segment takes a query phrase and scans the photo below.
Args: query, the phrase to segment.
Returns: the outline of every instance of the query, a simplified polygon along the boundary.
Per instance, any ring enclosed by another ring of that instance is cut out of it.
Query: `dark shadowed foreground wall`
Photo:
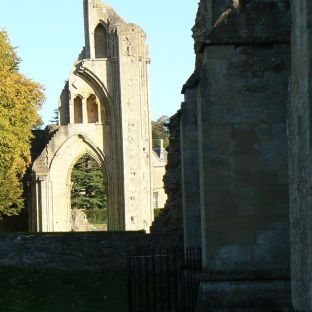
[[[198,311],[277,311],[290,308],[290,268],[288,174],[287,112],[288,90],[290,71],[290,12],[288,0],[251,0],[239,1],[239,6],[226,6],[230,1],[202,0],[199,5],[194,34],[197,61],[195,71],[184,87],[185,101],[182,107],[181,117],[183,182],[184,194],[185,237],[187,245],[197,244],[200,227],[203,253],[204,276],[201,285]]]
[[[126,255],[136,254],[138,250],[150,249],[154,248],[171,249],[181,246],[179,238],[168,235],[148,235],[143,232],[105,232],[101,233],[74,233],[34,234],[0,234],[0,266],[34,267],[37,268],[53,268],[69,270],[85,270],[111,272],[115,272],[126,271]]]
[[[312,50],[312,0],[296,0],[292,2],[292,14],[293,18],[292,35],[292,98],[289,109],[289,124],[290,188],[290,206],[291,228],[291,243],[292,255],[291,259],[292,267],[292,294],[294,307],[298,311],[312,311],[312,202],[311,182],[312,172],[312,162],[311,145],[312,135],[311,131],[312,119],[311,95],[312,89],[312,74],[311,70]]]

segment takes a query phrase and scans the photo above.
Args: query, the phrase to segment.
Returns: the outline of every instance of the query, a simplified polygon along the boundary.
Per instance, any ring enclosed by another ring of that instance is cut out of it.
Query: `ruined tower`
[[[85,46],[73,67],[59,101],[59,128],[34,163],[32,169],[32,184],[30,218],[30,230],[50,232],[57,231],[71,231],[71,205],[70,201],[71,171],[76,161],[84,154],[88,154],[97,160],[108,178],[108,230],[135,230],[148,229],[153,219],[151,186],[151,139],[148,76],[149,55],[145,32],[137,25],[125,22],[111,7],[98,0],[84,0]]]

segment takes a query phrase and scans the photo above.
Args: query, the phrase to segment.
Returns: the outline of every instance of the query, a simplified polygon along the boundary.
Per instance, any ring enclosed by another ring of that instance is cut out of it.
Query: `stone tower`
[[[72,169],[77,160],[86,153],[94,157],[98,162],[108,178],[108,230],[148,230],[153,218],[152,203],[151,136],[148,79],[149,52],[144,31],[137,25],[125,22],[111,7],[98,0],[84,0],[85,47],[74,65],[59,101],[59,128],[34,163],[32,169],[32,190],[30,216],[30,227],[32,231],[72,231],[70,194]]]

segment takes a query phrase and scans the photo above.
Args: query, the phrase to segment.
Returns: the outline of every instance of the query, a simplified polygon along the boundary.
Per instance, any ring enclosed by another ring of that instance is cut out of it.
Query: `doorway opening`
[[[72,170],[71,177],[71,215],[72,231],[106,231],[108,222],[108,180],[105,171],[95,158],[86,152],[77,162],[76,162]]]

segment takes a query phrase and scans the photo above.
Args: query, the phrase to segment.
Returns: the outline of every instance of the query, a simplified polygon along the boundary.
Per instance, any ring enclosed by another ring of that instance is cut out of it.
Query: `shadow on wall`
[[[5,232],[9,233],[18,232],[27,232],[28,230],[28,219],[27,212],[24,208],[20,214],[21,215],[15,216],[5,217],[1,220],[0,221],[0,232]]]

